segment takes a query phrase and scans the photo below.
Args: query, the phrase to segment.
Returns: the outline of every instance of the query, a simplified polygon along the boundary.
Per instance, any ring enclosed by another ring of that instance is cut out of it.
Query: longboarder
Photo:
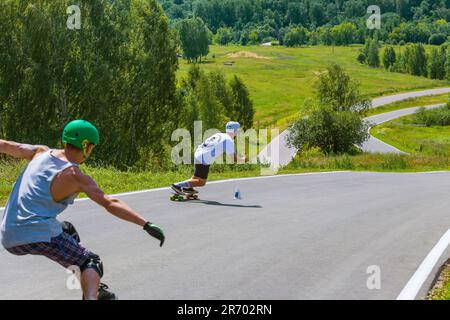
[[[208,178],[210,166],[214,161],[217,158],[225,154],[232,157],[235,163],[238,160],[245,161],[245,157],[238,157],[235,146],[234,139],[238,134],[240,130],[240,123],[231,121],[226,124],[226,133],[217,133],[208,138],[205,142],[198,146],[194,155],[195,170],[193,176],[188,180],[176,183],[170,187],[175,195],[186,196],[198,195],[198,191],[193,188],[195,187],[202,187],[206,185]]]
[[[94,148],[99,142],[99,134],[97,128],[89,122],[82,120],[76,120],[69,123],[64,129],[62,136],[64,149],[58,150],[43,146],[22,144],[10,141],[0,140],[0,153],[6,154],[16,158],[25,159],[30,161],[17,180],[11,193],[5,209],[1,229],[1,241],[3,246],[9,253],[20,256],[27,255],[37,255],[44,256],[58,263],[66,268],[76,266],[81,270],[80,281],[84,299],[116,299],[116,295],[108,290],[106,286],[100,284],[100,280],[103,275],[103,266],[101,258],[81,245],[75,231],[69,232],[64,224],[64,233],[62,223],[57,220],[57,216],[73,203],[78,193],[83,192],[91,199],[116,217],[135,224],[141,227],[151,236],[159,240],[162,247],[165,237],[162,229],[148,221],[120,200],[107,196],[91,177],[81,172],[79,165],[87,160]]]

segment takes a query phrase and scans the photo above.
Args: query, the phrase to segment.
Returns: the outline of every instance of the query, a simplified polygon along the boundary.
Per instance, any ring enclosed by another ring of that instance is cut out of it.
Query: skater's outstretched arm
[[[78,191],[83,192],[92,200],[106,209],[108,212],[121,219],[141,226],[147,233],[161,241],[161,247],[165,239],[162,229],[144,219],[144,218],[132,209],[123,201],[108,196],[103,191],[89,175],[83,174],[79,168],[74,167],[73,172],[74,170],[75,179],[78,186]]]
[[[103,191],[96,183],[91,177],[81,172],[81,170],[77,168],[74,168],[76,180],[78,185],[79,192],[83,192],[92,200],[98,204],[103,207],[109,212],[115,216],[121,219],[138,225],[143,227],[147,221],[141,216],[122,201],[108,196]]]
[[[46,146],[23,144],[11,141],[1,140],[0,138],[0,153],[6,154],[15,158],[22,159],[31,160],[37,155],[50,149]]]

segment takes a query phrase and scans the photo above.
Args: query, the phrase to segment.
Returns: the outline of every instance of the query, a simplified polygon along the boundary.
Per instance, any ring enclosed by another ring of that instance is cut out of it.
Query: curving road
[[[269,163],[273,170],[278,169],[278,167],[287,165],[296,154],[298,150],[287,145],[285,138],[289,132],[287,129],[278,136],[273,139],[260,153],[258,157],[262,163]],[[434,89],[404,93],[381,97],[372,100],[372,108],[374,108],[400,101],[412,98],[416,98],[431,95],[437,95],[446,93],[450,93],[450,88],[437,88],[439,89]],[[364,144],[363,149],[368,152],[402,153],[401,151],[389,145],[374,137],[371,137],[369,141]],[[370,120],[376,124],[378,120],[383,121],[378,123],[380,123],[391,120],[398,117],[413,113],[418,109],[416,108],[410,108],[405,111],[401,110],[367,118],[365,120]],[[426,108],[434,108],[438,106],[429,106]],[[411,113],[405,113],[409,111]]]
[[[424,258],[450,226],[449,206],[450,173],[402,174],[342,172],[338,173],[277,176],[211,183],[201,193],[203,201],[183,203],[170,202],[168,189],[160,189],[121,196],[142,214],[165,228],[167,236],[166,244],[162,249],[140,229],[114,218],[90,201],[79,201],[61,217],[76,225],[86,246],[100,254],[105,264],[105,281],[123,299],[395,299],[415,272]],[[66,289],[67,271],[41,257],[15,257],[0,249],[0,299],[80,299],[79,291]],[[380,269],[380,288],[369,290],[367,286],[370,268]],[[233,200],[233,190],[238,183],[244,200]],[[428,276],[417,297],[422,298],[432,279]],[[448,249],[439,262],[450,253]]]
[[[372,127],[395,119],[401,117],[416,113],[421,107],[411,107],[413,108],[408,108],[385,113],[365,118],[365,120],[370,122]],[[404,154],[406,153],[384,142],[371,135],[368,141],[367,141],[362,145],[361,149],[366,152],[379,153],[393,153]],[[424,106],[424,108],[428,110],[431,109],[440,108],[446,104],[438,104],[436,105]]]

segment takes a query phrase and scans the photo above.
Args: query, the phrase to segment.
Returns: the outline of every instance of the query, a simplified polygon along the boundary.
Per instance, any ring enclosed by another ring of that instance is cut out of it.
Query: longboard
[[[177,201],[181,202],[193,200],[199,200],[198,195],[196,194],[187,194],[183,195],[172,193],[171,197],[170,195],[170,200],[173,201]]]

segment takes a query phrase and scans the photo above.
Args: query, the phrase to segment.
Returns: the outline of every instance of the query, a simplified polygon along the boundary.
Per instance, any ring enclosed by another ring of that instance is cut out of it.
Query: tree
[[[250,129],[253,125],[253,119],[255,112],[252,101],[251,101],[248,89],[240,78],[234,75],[230,83],[233,104],[232,105],[232,114],[229,113],[229,117],[234,120],[240,122],[244,130]]]
[[[304,3],[289,2],[288,5],[286,16],[286,22],[297,25],[298,24],[306,24],[307,20],[308,20],[307,13],[308,12],[306,7]]]
[[[383,58],[383,64],[386,70],[390,70],[394,65],[396,61],[396,55],[395,51],[393,47],[389,46],[384,50],[382,60]]]
[[[310,5],[310,11],[309,9],[310,17],[310,21],[313,25],[317,27],[321,26],[325,24],[326,18],[324,10],[324,9],[319,2],[318,4],[315,0]]]
[[[321,104],[332,107],[335,111],[354,111],[363,114],[371,105],[371,101],[362,96],[359,86],[355,81],[353,81],[341,66],[337,64],[333,64],[328,67],[326,72],[322,73],[319,77],[317,96],[318,99]]]
[[[249,41],[247,41],[251,44],[258,44],[259,42],[260,37],[258,31],[254,30],[249,33]]]
[[[367,56],[367,63],[370,67],[377,68],[380,66],[379,47],[378,41],[374,39],[370,42],[368,55]]]
[[[335,26],[331,29],[331,33],[333,38],[336,45],[348,45],[354,43],[355,38],[357,31],[356,25],[354,23],[350,22],[346,22],[339,25]]]
[[[369,138],[368,132],[369,126],[362,118],[366,110],[370,107],[371,103],[360,94],[359,85],[350,78],[342,67],[336,64],[332,64],[327,68],[327,72],[322,73],[319,77],[319,82],[317,96],[320,105],[314,110],[310,116],[298,120],[291,127],[287,139],[288,144],[295,147],[300,150],[305,148],[316,147],[320,148],[326,154],[333,153],[337,154],[351,151],[354,145],[360,145]]]
[[[233,33],[231,29],[229,28],[219,28],[214,38],[214,41],[216,44],[225,45],[233,41]]]
[[[222,71],[215,71],[205,74],[199,67],[194,65],[189,69],[187,78],[182,79],[180,91],[182,96],[184,110],[183,111],[184,126],[192,130],[194,120],[202,120],[204,129],[220,128],[230,119],[240,122],[244,129],[251,128],[253,123],[254,109],[247,87],[239,77],[234,76],[228,84]]]
[[[328,45],[328,46],[333,44],[333,38],[331,33],[331,29],[328,27],[321,27],[317,29],[318,35],[320,39],[320,40],[324,45]]]
[[[404,55],[405,63],[407,72],[413,75],[420,76],[427,76],[427,68],[428,70],[426,50],[422,44],[413,44],[406,47]]]
[[[286,35],[284,39],[284,44],[289,47],[294,47],[303,45],[307,43],[307,29],[302,27],[295,27],[290,30]]]
[[[89,120],[97,126],[101,134],[101,142],[91,160],[123,168],[136,165],[143,158],[145,162],[163,160],[164,150],[172,130],[177,127],[180,107],[176,102],[175,73],[178,67],[176,52],[177,44],[161,6],[154,0],[133,0],[115,3],[99,0],[85,1],[81,7],[82,25],[81,30],[67,30],[66,1],[25,1],[5,0],[0,2],[0,101],[2,133],[5,138],[36,144],[45,144],[58,147],[62,127],[69,121],[78,118]]]
[[[210,40],[209,35],[209,30],[201,19],[197,17],[198,18],[193,18],[181,20],[178,26],[178,30],[181,43],[181,46],[185,56],[189,62],[201,60],[201,57],[206,56],[209,52],[209,44]]]
[[[194,90],[188,90],[184,98],[183,103],[183,108],[182,125],[189,130],[192,137],[194,136],[194,122],[200,120],[199,102],[196,95]]]
[[[446,51],[447,51],[446,56],[445,70],[446,76],[446,80],[450,80],[450,47],[448,47]]]
[[[446,73],[445,67],[446,61],[446,46],[442,46],[439,48],[432,48],[429,61],[428,70],[428,74],[431,79],[438,79],[442,80],[445,79]]]
[[[230,117],[230,112],[233,108],[232,92],[229,87],[226,80],[225,76],[223,72],[218,70],[219,71],[211,71],[208,76],[211,85],[215,95],[220,102],[224,109],[227,116]]]
[[[225,115],[225,110],[223,106],[218,98],[215,93],[214,87],[211,84],[210,79],[207,75],[202,74],[197,84],[196,88],[196,92],[198,101],[200,118],[203,122],[203,130],[214,129],[218,129],[223,127],[228,120]]]

